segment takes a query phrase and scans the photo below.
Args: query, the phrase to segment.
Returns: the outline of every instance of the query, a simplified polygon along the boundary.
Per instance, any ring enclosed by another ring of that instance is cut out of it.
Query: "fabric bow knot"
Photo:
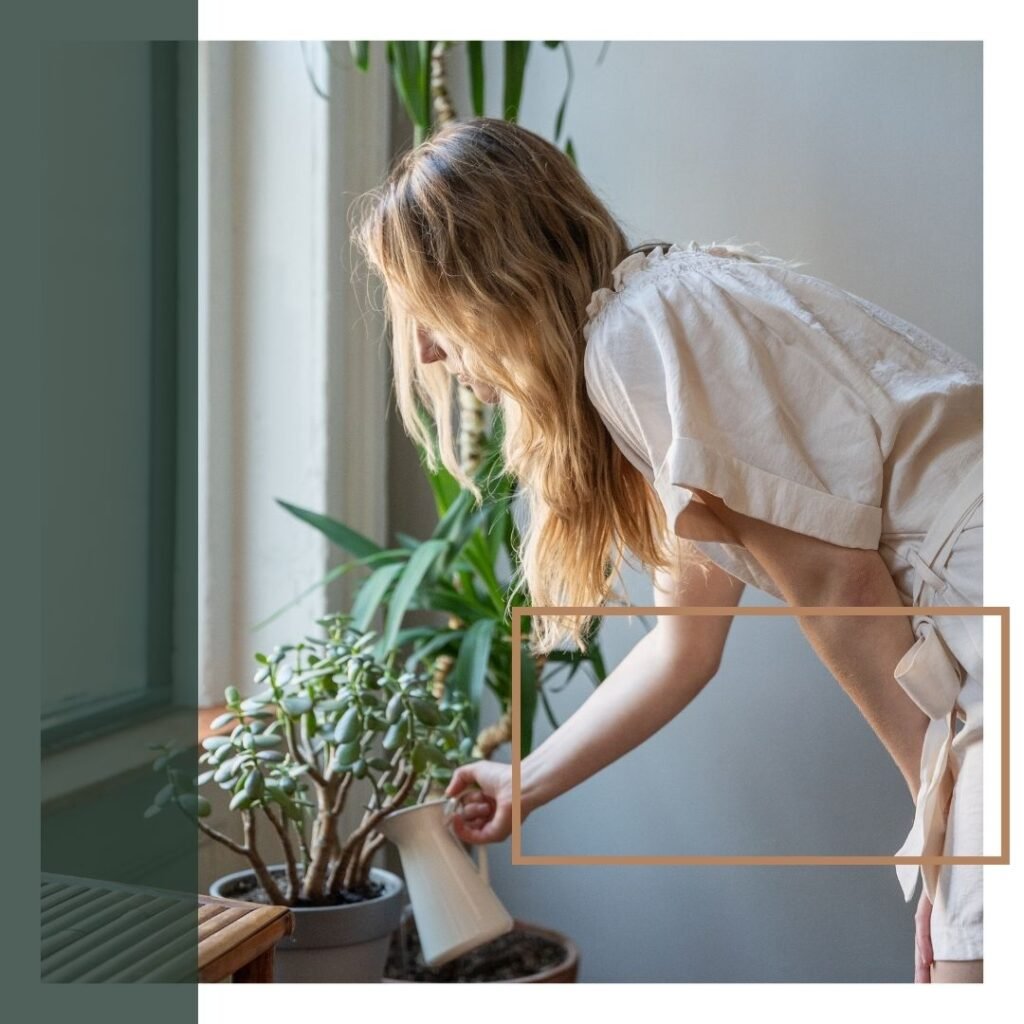
[[[914,857],[942,855],[945,826],[945,810],[941,805],[941,782],[948,768],[950,751],[954,734],[954,714],[962,683],[960,665],[947,649],[932,617],[915,617],[916,641],[900,660],[894,671],[894,677],[915,703],[930,719],[924,738],[920,766],[920,780],[914,821],[908,837],[896,855]],[[896,871],[906,900],[913,898],[919,866],[926,895],[934,902],[939,865],[897,864]]]

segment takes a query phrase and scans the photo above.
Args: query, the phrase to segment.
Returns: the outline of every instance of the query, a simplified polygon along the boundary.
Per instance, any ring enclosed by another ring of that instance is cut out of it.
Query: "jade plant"
[[[411,669],[411,657],[399,669],[399,649],[391,648],[382,659],[372,653],[376,634],[354,628],[349,615],[335,614],[317,620],[326,634],[275,647],[270,654],[257,653],[256,694],[244,698],[233,685],[225,690],[226,710],[210,724],[215,733],[202,741],[199,775],[174,766],[181,752],[162,745],[154,769],[166,772],[167,782],[145,814],[152,815],[172,805],[191,818],[203,833],[248,859],[261,887],[273,903],[292,906],[333,904],[355,895],[372,896],[369,878],[372,856],[385,839],[375,828],[387,813],[422,802],[444,788],[456,767],[470,759],[473,740],[467,729],[469,705],[461,691],[448,691],[440,701],[429,691],[429,677]],[[229,808],[241,817],[241,842],[209,825],[210,802],[197,791],[209,785],[231,792]],[[370,791],[360,825],[343,840],[338,823],[355,780],[366,780]],[[284,850],[284,877],[275,877],[260,846],[261,826],[269,826]]]

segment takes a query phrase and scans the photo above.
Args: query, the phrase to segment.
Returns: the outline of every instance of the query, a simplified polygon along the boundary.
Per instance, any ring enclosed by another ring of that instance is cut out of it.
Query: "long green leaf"
[[[430,45],[419,41],[394,41],[389,44],[392,57],[392,69],[395,88],[413,124],[424,131],[430,131],[429,61],[429,56],[425,63],[422,58],[424,48]]]
[[[426,470],[426,474],[434,496],[438,517],[444,516],[462,490],[458,482],[443,464],[439,464],[436,470],[432,471]],[[425,457],[421,454],[421,464],[426,467]]]
[[[547,661],[555,663],[579,663],[587,657],[576,648],[569,650],[563,650],[559,649],[553,650],[548,654]]]
[[[405,629],[399,631],[395,638],[395,647],[401,647],[415,640],[421,639],[428,636],[432,637],[436,635],[438,631],[437,627],[431,626],[419,626]]]
[[[507,531],[507,519],[511,514],[507,506],[503,503],[490,527],[487,532],[486,537],[489,559],[493,565],[496,561],[504,545],[504,541]]]
[[[413,670],[415,666],[441,649],[455,642],[465,635],[465,630],[445,630],[436,635],[429,641],[415,649],[406,660],[406,670]]]
[[[470,41],[466,43],[470,81],[471,103],[474,116],[479,117],[484,116],[485,104],[485,84],[483,46],[482,41]]]
[[[472,709],[472,732],[477,732],[479,728],[479,711],[483,688],[490,655],[492,640],[496,623],[492,620],[482,620],[476,622],[467,630],[460,646],[458,658],[449,680],[452,687],[466,696]]]
[[[335,544],[359,558],[380,553],[384,550],[380,545],[344,524],[325,515],[292,505],[280,499],[276,499],[277,503],[288,512],[317,529]]]
[[[553,730],[557,730],[560,726],[549,701],[544,687],[538,687],[539,696],[543,704],[544,709]]]
[[[417,550],[412,553],[396,585],[391,599],[388,603],[385,629],[376,646],[377,657],[382,658],[393,648],[395,639],[406,611],[416,595],[424,578],[431,568],[435,559],[443,552],[448,542],[441,540],[429,540],[422,543]]]
[[[533,723],[536,712],[538,690],[539,686],[536,670],[536,664],[523,643],[522,648],[520,683],[521,689],[520,711],[520,746],[521,757],[525,757],[532,751]]]
[[[377,565],[408,561],[408,554],[403,550],[383,550],[375,554],[347,561],[333,568],[324,576],[269,616],[252,627],[253,632],[260,630],[316,590],[328,584],[351,570],[358,568],[371,568]]]
[[[469,622],[484,618],[488,618],[494,613],[491,609],[464,595],[456,593],[449,587],[439,586],[428,589],[424,595],[424,606],[436,610],[447,612]]]
[[[361,563],[355,562],[348,562],[332,568],[328,573],[315,583],[305,589],[298,595],[267,617],[251,627],[251,632],[256,632],[275,620],[286,611],[300,602],[308,595],[321,587],[326,585]]]
[[[530,45],[530,41],[506,41],[504,48],[504,80],[503,115],[506,120],[513,122],[517,120],[522,93],[525,71]]]
[[[600,647],[595,642],[588,650],[589,659],[593,667],[598,684],[603,683],[607,676],[607,671]]]
[[[441,517],[432,533],[432,539],[443,538],[457,543],[457,538],[460,531],[473,498],[470,491],[460,491],[455,499]]]
[[[419,56],[420,60],[419,71],[420,79],[419,83],[422,107],[422,124],[428,133],[432,123],[432,99],[430,89],[430,78],[431,56],[435,41],[419,41]]]
[[[496,511],[493,506],[485,504],[473,512],[464,522],[460,524],[460,528],[451,541],[453,549],[451,558],[454,560],[462,556],[468,546],[475,543],[479,544],[483,537],[483,531]]]
[[[562,101],[559,107],[556,117],[554,142],[558,142],[561,136],[566,111],[574,83],[574,69],[567,44],[556,44],[560,45],[566,63],[566,86]]]
[[[350,41],[350,48],[354,63],[356,67],[364,72],[368,70],[369,62],[369,41]]]
[[[407,563],[398,563],[380,567],[365,580],[359,590],[353,603],[351,611],[354,628],[362,632],[366,630],[377,611],[390,585],[403,571]]]
[[[476,533],[464,547],[456,561],[466,560],[484,585],[498,615],[502,615],[505,605],[505,594],[495,574],[492,563],[489,559],[489,552],[482,534]]]

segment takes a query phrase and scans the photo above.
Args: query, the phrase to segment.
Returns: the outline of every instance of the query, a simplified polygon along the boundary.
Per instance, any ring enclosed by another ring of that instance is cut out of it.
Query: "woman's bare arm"
[[[716,673],[733,616],[696,617],[659,615],[657,625],[645,635],[569,719],[523,760],[521,767],[521,802],[523,819],[536,808],[569,790],[645,741],[687,706]],[[661,573],[655,577],[655,605],[668,607],[683,604],[708,607],[736,605],[745,585],[714,565],[707,577],[699,567],[687,566],[673,579]]]
[[[928,719],[894,679],[895,666],[915,641],[909,615],[892,616],[835,616],[797,617],[812,647],[865,717],[902,772],[912,795],[917,796],[921,751]],[[799,606],[903,607],[902,601],[891,576],[878,551],[842,547],[745,516],[729,508],[716,496],[700,491],[706,503],[734,533],[776,583],[788,604]]]

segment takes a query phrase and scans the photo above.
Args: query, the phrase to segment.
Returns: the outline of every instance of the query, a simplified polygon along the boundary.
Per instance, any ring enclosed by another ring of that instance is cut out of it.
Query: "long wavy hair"
[[[439,460],[480,503],[483,492],[461,468],[454,445],[458,387],[442,361],[424,364],[417,358],[417,327],[442,335],[469,374],[497,389],[504,426],[502,457],[528,503],[511,593],[524,586],[534,608],[597,606],[625,598],[614,588],[628,550],[649,570],[666,570],[676,579],[685,564],[708,564],[697,548],[670,533],[662,503],[646,479],[620,451],[585,393],[583,328],[593,292],[611,283],[613,269],[631,252],[648,250],[659,242],[630,248],[622,228],[563,151],[525,128],[499,119],[481,118],[448,124],[396,160],[385,181],[352,204],[352,240],[384,287],[383,313],[390,326],[397,407],[406,433],[421,445],[431,470]],[[585,652],[591,615],[532,614],[529,645],[532,654],[546,653],[569,642]],[[750,253],[747,246],[717,246],[745,259],[786,262]]]

